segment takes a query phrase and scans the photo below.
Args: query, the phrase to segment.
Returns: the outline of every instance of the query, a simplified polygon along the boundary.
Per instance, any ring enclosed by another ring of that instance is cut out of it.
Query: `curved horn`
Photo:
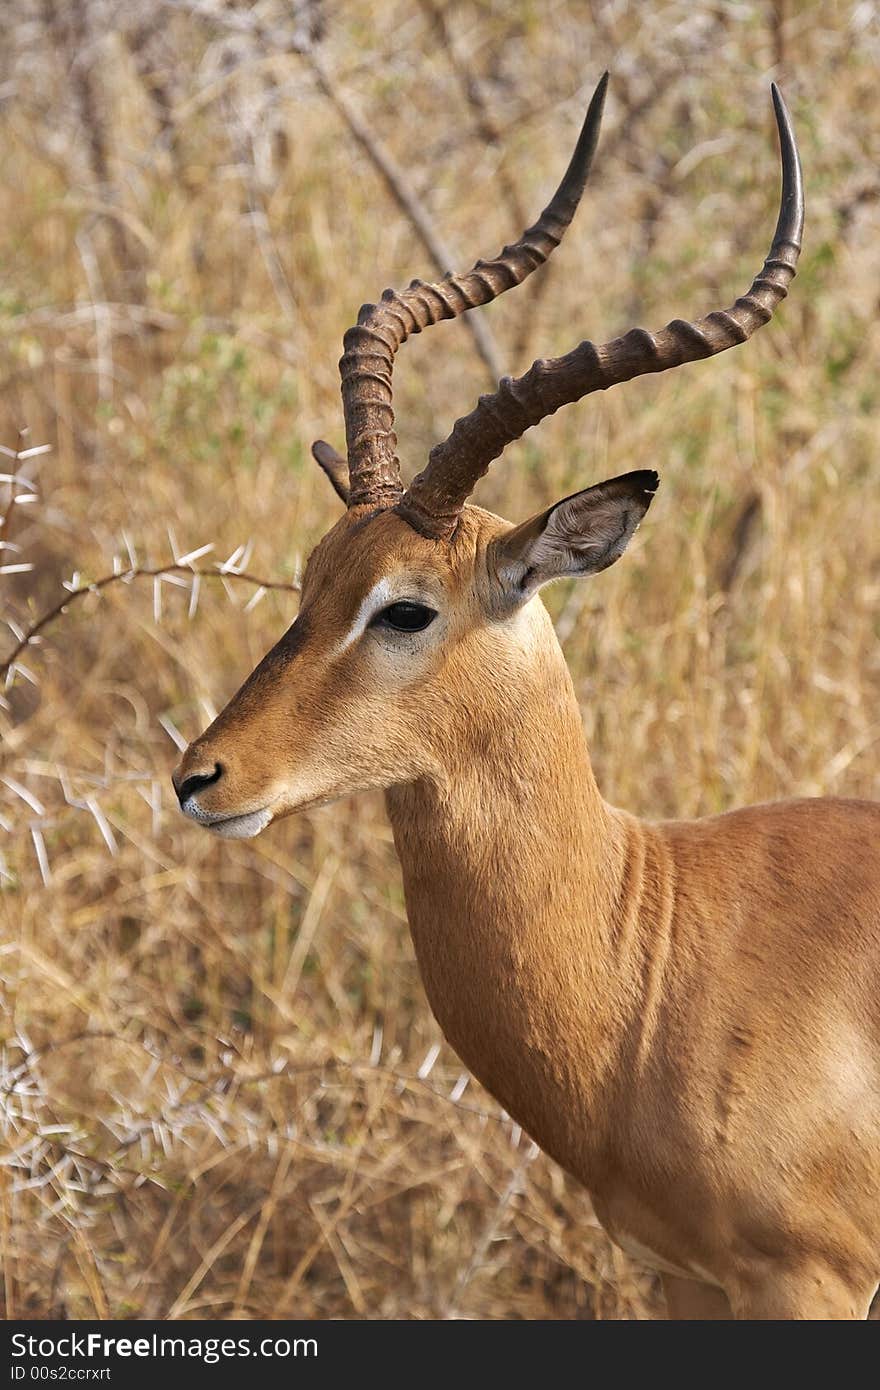
[[[747,340],[757,328],[769,321],[794,276],[803,231],[804,205],[801,167],[790,117],[778,88],[773,83],[772,94],[779,138],[782,168],[781,208],[771,248],[763,267],[747,293],[726,310],[715,311],[693,322],[676,319],[654,334],[638,327],[599,347],[587,340],[563,357],[536,361],[521,378],[503,378],[496,393],[482,396],[472,413],[458,420],[446,440],[432,448],[426,468],[414,480],[398,508],[409,523],[427,537],[450,539],[469,493],[506,446],[545,417],[595,391],[605,389],[643,374],[658,372],[718,353]]]
[[[559,243],[574,214],[585,185],[597,143],[608,76],[607,72],[601,79],[592,98],[574,154],[558,190],[538,221],[493,261],[478,261],[471,271],[458,277],[450,273],[437,283],[429,284],[416,280],[404,291],[385,290],[378,305],[363,305],[356,325],[346,332],[340,367],[350,482],[350,505],[392,506],[400,500],[403,490],[393,428],[392,377],[394,355],[412,333],[486,303],[520,282],[545,261]]]

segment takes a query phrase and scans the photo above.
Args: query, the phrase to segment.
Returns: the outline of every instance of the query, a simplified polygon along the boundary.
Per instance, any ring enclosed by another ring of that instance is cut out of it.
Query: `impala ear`
[[[597,573],[609,566],[621,556],[648,509],[660,479],[654,470],[638,470],[596,485],[566,498],[494,541],[490,548],[490,567],[495,573],[509,602],[524,602],[542,585],[552,579]]]
[[[313,456],[327,476],[340,499],[347,505],[349,501],[349,477],[347,461],[329,444],[322,440],[313,441],[311,451]]]

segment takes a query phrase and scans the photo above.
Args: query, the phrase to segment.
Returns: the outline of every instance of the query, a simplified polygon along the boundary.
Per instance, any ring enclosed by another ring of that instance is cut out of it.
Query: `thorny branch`
[[[436,1085],[424,1074],[424,1066],[414,1073],[372,1062],[344,1061],[336,1058],[291,1065],[284,1063],[246,1075],[230,1070],[210,1080],[188,1071],[179,1058],[165,1055],[144,1039],[134,1039],[108,1029],[80,1031],[65,1038],[50,1041],[42,1047],[23,1047],[24,1059],[0,1084],[0,1097],[15,1090],[25,1070],[46,1057],[76,1045],[100,1041],[112,1042],[143,1051],[150,1059],[174,1070],[186,1081],[202,1089],[185,1104],[197,1104],[215,1095],[225,1095],[230,1089],[313,1075],[322,1079],[329,1076],[339,1076],[338,1085],[344,1084],[344,1078],[360,1079],[371,1075],[385,1078],[403,1086],[412,1086],[437,1096],[466,1112],[507,1125],[516,1133],[517,1127],[501,1108],[491,1109],[461,1100],[461,1077],[450,1093],[445,1087]]]
[[[4,1051],[0,1081],[0,1113],[17,1138],[35,1115],[20,1107],[7,1108],[13,1097],[31,1098],[44,1092],[36,1068],[46,1057],[74,1047],[99,1042],[122,1045],[144,1054],[152,1064],[178,1073],[185,1089],[169,1091],[168,1101],[157,1114],[146,1115],[130,1109],[107,1125],[117,1142],[111,1158],[75,1148],[76,1136],[64,1139],[65,1126],[36,1130],[45,1157],[53,1151],[61,1156],[51,1161],[50,1176],[63,1161],[76,1163],[84,1191],[94,1193],[103,1179],[118,1186],[121,1179],[164,1186],[160,1172],[131,1168],[122,1162],[126,1155],[146,1137],[163,1130],[179,1134],[181,1124],[203,1122],[216,1134],[218,1119],[223,1126],[223,1114],[210,1118],[209,1105],[266,1083],[314,1079],[320,1091],[366,1083],[371,1077],[393,1084],[397,1093],[412,1089],[440,1098],[445,1104],[508,1129],[512,1146],[519,1149],[523,1131],[501,1110],[461,1100],[470,1076],[462,1072],[451,1091],[446,1084],[435,1084],[427,1078],[426,1064],[437,1057],[434,1047],[416,1074],[382,1063],[377,1059],[361,1062],[328,1058],[321,1061],[289,1064],[279,1057],[271,1067],[245,1074],[234,1069],[231,1058],[221,1073],[209,1078],[191,1073],[177,1056],[165,1056],[155,1044],[106,1029],[83,1030],[35,1048],[22,1034],[11,1040],[23,1058],[13,1066]],[[530,1141],[475,1256],[472,1264],[482,1258],[510,1200],[522,1187],[525,1170],[539,1152]],[[17,1144],[7,1161],[8,1167],[34,1166],[29,1143]],[[290,1128],[284,1137],[290,1142],[313,1146]]]
[[[160,578],[166,575],[176,574],[225,580],[241,580],[261,589],[299,592],[299,584],[294,581],[283,581],[264,579],[243,571],[224,570],[221,566],[210,568],[196,568],[186,564],[175,563],[156,567],[133,567],[123,571],[106,575],[99,579],[70,590],[55,606],[47,611],[22,633],[11,653],[0,664],[0,678],[4,677],[20,655],[46,627],[65,613],[72,602],[89,594],[94,594],[117,582],[129,583],[138,578]]]

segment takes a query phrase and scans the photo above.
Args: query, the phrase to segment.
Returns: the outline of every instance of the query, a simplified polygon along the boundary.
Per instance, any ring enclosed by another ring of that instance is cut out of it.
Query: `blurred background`
[[[559,180],[598,74],[613,70],[605,127],[591,185],[562,250],[515,294],[405,346],[395,376],[401,456],[408,474],[500,371],[522,371],[534,357],[730,303],[759,269],[775,224],[779,176],[768,83],[778,79],[792,108],[805,166],[808,210],[805,250],[789,301],[746,348],[569,407],[511,448],[478,489],[479,502],[517,520],[567,493],[632,467],[658,467],[664,486],[625,561],[591,583],[557,585],[547,596],[575,679],[600,785],[609,800],[649,817],[702,815],[758,799],[825,793],[878,795],[880,563],[877,460],[880,147],[876,100],[880,21],[876,4],[598,0],[259,0],[7,0],[0,18],[0,665],[0,1224],[1,1292],[7,1317],[630,1318],[663,1312],[657,1280],[612,1248],[586,1198],[462,1071],[429,1014],[412,956],[395,857],[379,794],[284,822],[254,842],[217,842],[179,816],[168,779],[180,745],[197,735],[295,615],[301,563],[340,507],[307,451],[316,435],[343,446],[336,365],[345,328],[382,288],[493,254],[536,216]]]

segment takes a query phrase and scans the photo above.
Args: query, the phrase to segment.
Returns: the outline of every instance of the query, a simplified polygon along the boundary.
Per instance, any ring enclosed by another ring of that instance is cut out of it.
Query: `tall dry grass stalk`
[[[879,735],[878,362],[877,8],[870,4],[612,4],[388,1],[344,7],[321,4],[11,0],[3,16],[0,344],[0,595],[10,664],[0,702],[0,1125],[0,1280],[7,1316],[650,1317],[661,1307],[654,1279],[610,1247],[580,1193],[463,1073],[431,1020],[413,963],[390,836],[378,795],[288,821],[254,843],[215,842],[179,817],[168,784],[176,743],[194,737],[292,617],[301,559],[335,516],[336,502],[307,453],[316,434],[342,443],[336,365],[342,334],[363,299],[432,269],[424,244],[428,225],[462,266],[511,238],[510,206],[539,210],[566,158],[591,85],[606,64],[614,72],[607,126],[591,189],[543,294],[536,279],[483,314],[484,337],[510,368],[524,348],[549,353],[723,301],[746,284],[766,246],[778,187],[767,84],[781,75],[800,135],[809,191],[806,250],[792,296],[772,327],[739,352],[569,408],[512,449],[481,486],[479,500],[515,519],[597,478],[647,464],[663,473],[661,494],[627,561],[591,584],[559,586],[549,597],[579,692],[601,787],[611,800],[648,816],[695,815],[763,798],[824,792],[877,796]],[[462,322],[409,344],[396,376],[402,458],[411,470],[486,382],[486,364]],[[377,148],[404,174],[421,229],[376,163]],[[68,595],[68,607],[17,652],[29,628]],[[346,104],[364,123],[374,153],[345,118]]]

